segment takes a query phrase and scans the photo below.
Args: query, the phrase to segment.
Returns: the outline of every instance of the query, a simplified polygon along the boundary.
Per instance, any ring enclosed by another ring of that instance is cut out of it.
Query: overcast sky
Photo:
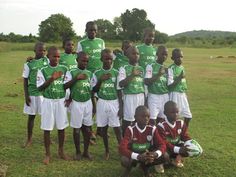
[[[172,0],[112,0],[0,0],[0,33],[8,34],[10,32],[27,35],[31,33],[35,35],[38,33],[38,26],[40,22],[48,18],[51,14],[62,13],[73,21],[73,28],[78,35],[83,35],[84,33],[85,25],[87,21],[99,19],[106,19],[112,22],[114,17],[117,17],[124,13],[126,9],[132,10],[134,8],[144,9],[147,13],[148,19],[155,24],[157,30],[171,35],[182,32],[194,30],[211,30],[232,31],[236,31],[236,9],[235,11],[236,1],[232,0]]]

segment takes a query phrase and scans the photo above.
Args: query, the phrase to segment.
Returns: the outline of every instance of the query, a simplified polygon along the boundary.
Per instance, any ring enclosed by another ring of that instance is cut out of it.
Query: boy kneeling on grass
[[[144,172],[144,176],[150,176],[149,169],[151,166],[163,163],[164,159],[162,155],[165,152],[166,146],[164,142],[160,136],[155,126],[148,125],[150,117],[150,114],[148,108],[144,106],[137,106],[135,113],[135,120],[136,122],[134,126],[130,126],[126,129],[124,137],[121,142],[119,146],[119,151],[121,155],[121,164],[125,169],[122,175],[124,177],[129,176],[130,170],[138,164],[136,163],[140,163],[140,166]]]

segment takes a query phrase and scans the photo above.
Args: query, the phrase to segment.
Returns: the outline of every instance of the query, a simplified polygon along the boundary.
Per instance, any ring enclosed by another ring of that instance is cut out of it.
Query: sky
[[[109,0],[54,0],[0,0],[0,33],[8,34],[8,33],[13,32],[16,34],[28,35],[29,34],[37,35],[39,24],[46,19],[52,14],[61,13],[70,18],[73,23],[73,28],[78,35],[84,35],[85,25],[88,21],[100,19],[106,19],[113,22],[114,17],[118,17],[128,9],[131,10],[134,8],[142,9],[146,11],[148,19],[155,24],[156,30],[172,35],[186,31],[199,30],[207,30],[236,31],[236,22],[235,24],[236,13],[235,9],[236,1],[232,0],[172,0],[118,0],[120,1]]]

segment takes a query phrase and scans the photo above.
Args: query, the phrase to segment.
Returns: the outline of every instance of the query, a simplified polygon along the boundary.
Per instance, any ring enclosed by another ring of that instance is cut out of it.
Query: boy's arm
[[[156,158],[159,158],[166,150],[166,144],[162,137],[160,136],[157,129],[156,129],[154,133],[153,142],[154,140],[155,150]]]
[[[93,105],[92,112],[93,116],[95,116],[96,112],[96,104],[97,100],[95,96],[95,94],[92,90],[91,93],[92,107]]]
[[[168,68],[168,88],[172,88],[176,86],[182,79],[183,77],[184,79],[184,74],[183,69],[179,76],[177,76],[174,80],[173,71],[171,68]]]
[[[76,77],[72,78],[72,76],[69,71],[67,71],[66,75],[65,79],[66,77],[64,84],[64,88],[65,90],[72,87],[74,83],[75,85],[76,81],[80,80],[84,80],[88,78],[87,77],[85,74],[78,74]]]
[[[98,92],[103,81],[108,80],[111,76],[111,74],[109,73],[105,74],[104,74],[98,79],[94,73],[93,81],[94,79],[93,90],[94,92]]]
[[[118,115],[121,120],[123,117],[123,103],[122,94],[122,90],[117,90],[118,97],[119,107]]]
[[[79,41],[78,44],[76,52],[78,53],[82,51],[82,47]]]
[[[164,67],[161,67],[156,75],[153,75],[152,70],[153,70],[151,65],[147,65],[146,70],[146,72],[144,82],[146,85],[150,85],[154,82],[160,79],[161,75],[163,75],[165,72]]]
[[[188,128],[184,122],[181,135],[181,140],[185,142],[186,141],[192,139],[189,135],[188,132]]]
[[[140,75],[142,73],[138,70],[134,69],[131,74],[132,75],[126,76],[126,74],[125,69],[122,67],[121,66],[118,77],[119,86],[122,87],[126,87],[132,79],[136,76]]]
[[[30,102],[31,102],[29,95],[28,88],[28,82],[29,72],[29,68],[27,64],[25,62],[22,76],[24,78],[23,81],[24,92],[25,98],[25,102],[27,106],[30,106]]]

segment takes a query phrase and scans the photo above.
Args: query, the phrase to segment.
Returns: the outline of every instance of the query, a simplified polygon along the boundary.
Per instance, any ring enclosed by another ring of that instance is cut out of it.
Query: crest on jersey
[[[152,140],[152,136],[150,135],[148,135],[147,138],[148,141],[151,141]]]
[[[111,78],[113,83],[114,81],[115,83],[116,78],[114,77]]]
[[[178,129],[177,132],[179,134],[181,134],[182,130],[180,129]]]

